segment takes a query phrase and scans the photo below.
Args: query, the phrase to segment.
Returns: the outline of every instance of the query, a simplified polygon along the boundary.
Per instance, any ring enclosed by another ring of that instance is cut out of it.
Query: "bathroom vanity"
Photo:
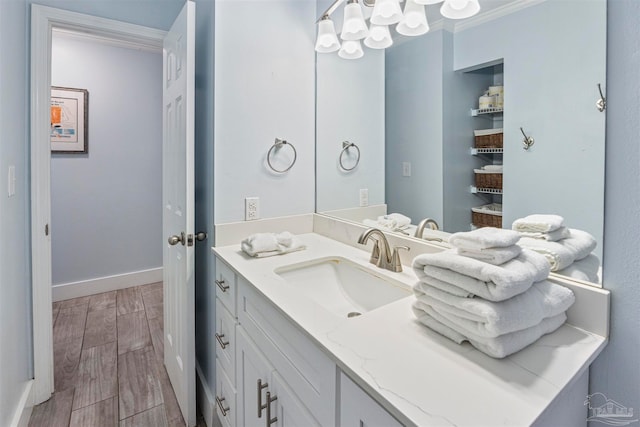
[[[489,357],[467,344],[458,345],[417,323],[411,310],[412,296],[411,287],[417,279],[409,266],[399,273],[382,270],[369,263],[370,247],[355,247],[320,234],[321,225],[313,224],[316,232],[299,235],[308,249],[282,256],[251,258],[242,252],[238,244],[213,248],[216,258],[216,335],[210,339],[216,346],[216,375],[215,396],[218,416],[224,426],[338,426],[407,426],[586,425],[587,409],[583,403],[588,393],[588,368],[607,343],[609,293],[602,289],[566,282],[576,295],[576,304],[568,311],[568,323],[522,351],[500,360]],[[317,293],[316,284],[323,281],[359,301],[364,311],[358,316],[337,297],[326,297],[331,290]],[[413,241],[410,259],[421,251],[442,250],[427,244]],[[367,292],[368,282],[381,288]]]

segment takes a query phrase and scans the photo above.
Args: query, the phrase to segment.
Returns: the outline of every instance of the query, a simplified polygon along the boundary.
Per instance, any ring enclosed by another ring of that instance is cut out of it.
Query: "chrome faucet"
[[[400,249],[410,250],[410,248],[405,246],[400,246],[394,247],[392,252],[385,235],[381,230],[374,228],[370,228],[361,233],[357,243],[365,245],[370,238],[375,241],[370,260],[370,262],[381,268],[396,272],[402,272],[402,267],[398,251]]]
[[[440,238],[428,237],[423,237],[424,230],[429,224],[429,228],[433,230],[439,230],[439,227],[436,221],[430,218],[426,218],[421,220],[416,229],[415,237],[426,240],[442,242],[444,240]]]

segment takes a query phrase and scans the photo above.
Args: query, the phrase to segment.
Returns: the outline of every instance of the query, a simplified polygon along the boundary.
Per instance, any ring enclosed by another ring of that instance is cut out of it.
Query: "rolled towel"
[[[555,316],[564,312],[574,303],[575,297],[572,291],[562,286],[544,280],[535,284],[527,291],[502,302],[493,302],[478,298],[465,298],[449,294],[429,286],[414,287],[418,308],[421,304],[430,306],[441,316],[456,326],[456,330],[466,336],[478,336],[491,338],[532,327],[540,323],[543,319]]]
[[[516,231],[525,232],[550,232],[558,229],[564,225],[564,218],[558,215],[548,214],[535,214],[517,219],[512,223],[512,229]]]
[[[580,260],[588,256],[597,246],[597,242],[591,234],[585,231],[576,229],[570,229],[570,237],[569,237],[558,242],[570,249],[574,252],[575,260]]]
[[[544,335],[552,332],[559,328],[566,320],[566,314],[562,313],[555,316],[543,319],[538,325],[519,331],[506,334],[493,338],[489,338],[471,335],[465,336],[456,330],[456,325],[441,316],[429,306],[423,306],[426,310],[414,306],[413,310],[419,322],[433,330],[459,344],[465,341],[467,341],[480,351],[494,358],[503,358],[519,351],[535,342]]]
[[[486,166],[482,166],[482,170],[491,171],[502,172],[503,170],[503,165],[484,165]]]
[[[538,239],[543,239],[549,241],[558,241],[567,238],[571,236],[570,230],[566,226],[562,226],[556,230],[549,232],[520,232],[522,237],[528,237]]]
[[[449,239],[450,244],[458,248],[473,250],[479,250],[491,248],[502,248],[511,246],[518,242],[520,235],[516,232],[512,230],[508,230],[491,227],[484,227],[468,232],[460,232],[452,234]]]
[[[547,260],[550,266],[551,271],[555,272],[566,268],[572,264],[576,259],[576,252],[570,247],[563,244],[567,239],[560,241],[554,242],[538,239],[523,237],[518,243],[519,246],[536,252],[544,256]]]
[[[369,219],[364,219],[363,224],[369,227],[381,229],[383,231],[387,231],[400,232],[406,234],[405,230],[410,226],[398,227],[395,220],[383,220],[381,221]]]
[[[526,291],[533,283],[546,279],[550,270],[549,265],[544,257],[531,251],[523,250],[519,256],[501,265],[493,265],[482,261],[457,254],[456,249],[452,249],[437,253],[417,255],[413,261],[412,266],[419,280],[427,280],[427,278],[433,278],[452,286],[460,288],[472,295],[476,295],[491,301],[501,301],[512,297]]]
[[[600,283],[600,270],[601,264],[599,258],[593,254],[589,254],[588,256],[580,260],[576,261],[566,268],[558,271],[555,273],[576,279],[582,280],[595,283]]]
[[[520,255],[521,251],[521,247],[517,245],[513,245],[505,248],[491,248],[478,250],[474,250],[458,248],[456,252],[460,255],[476,259],[495,265],[500,265],[513,259]]]
[[[247,237],[241,243],[241,248],[244,252],[253,257],[265,257],[284,254],[305,249],[306,247],[299,238],[290,233],[285,231],[280,233],[257,233]]]

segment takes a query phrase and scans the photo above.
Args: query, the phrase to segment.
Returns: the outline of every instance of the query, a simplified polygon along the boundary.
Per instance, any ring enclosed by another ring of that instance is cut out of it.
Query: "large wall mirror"
[[[363,223],[385,214],[398,213],[410,218],[413,226],[396,231],[414,236],[415,226],[425,218],[433,218],[442,232],[426,232],[424,238],[440,239],[448,233],[473,229],[475,213],[501,212],[499,225],[509,229],[515,219],[537,213],[562,215],[568,227],[589,232],[599,242],[592,255],[602,260],[604,189],[605,116],[595,105],[600,98],[599,83],[605,92],[606,62],[606,0],[575,1],[569,0],[480,0],[481,14],[461,21],[441,20],[437,4],[426,8],[432,21],[429,33],[412,39],[393,33],[394,45],[384,50],[365,49],[363,58],[348,61],[335,54],[317,54],[317,90],[316,211]],[[502,128],[502,150],[474,150],[476,134],[496,132]],[[502,112],[486,113],[478,110],[480,97],[491,88],[494,93],[502,88]],[[501,171],[501,186],[477,187],[477,174],[481,171]],[[319,17],[331,2],[322,0],[318,2]],[[339,10],[332,17],[339,32],[342,23]],[[524,150],[524,133],[535,142]],[[588,275],[589,281],[598,282],[594,274]],[[572,277],[587,280],[586,276],[579,274]]]

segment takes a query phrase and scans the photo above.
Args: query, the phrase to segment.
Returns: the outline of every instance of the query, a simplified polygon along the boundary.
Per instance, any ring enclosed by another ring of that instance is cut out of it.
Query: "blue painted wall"
[[[51,174],[52,280],[55,285],[162,267],[162,52],[149,52],[113,46],[61,36],[54,36],[52,46],[52,85],[85,89],[89,90],[89,154],[52,154]]]
[[[609,0],[608,5],[608,14],[607,119],[604,249],[604,286],[612,291],[610,343],[591,367],[590,393],[600,392],[625,406],[634,408],[635,419],[640,407],[640,312],[640,240],[640,146],[638,139],[640,132],[640,12],[640,2],[633,0]],[[603,424],[591,423],[595,426]]]

